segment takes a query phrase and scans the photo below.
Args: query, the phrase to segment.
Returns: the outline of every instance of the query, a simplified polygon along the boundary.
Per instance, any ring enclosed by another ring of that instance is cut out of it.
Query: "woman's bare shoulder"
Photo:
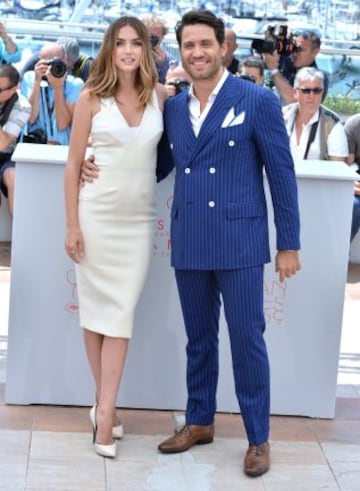
[[[87,88],[84,88],[81,92],[79,98],[79,102],[81,102],[81,104],[86,106],[91,112],[93,114],[97,113],[100,109],[100,98],[96,95],[92,94]]]

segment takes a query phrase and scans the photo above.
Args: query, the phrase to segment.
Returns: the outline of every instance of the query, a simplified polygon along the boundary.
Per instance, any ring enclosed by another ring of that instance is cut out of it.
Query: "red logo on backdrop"
[[[171,210],[173,199],[173,195],[172,195],[168,197],[166,201],[166,205],[169,210]]]
[[[171,195],[166,198],[166,209],[168,212],[166,216],[158,215],[156,222],[156,228],[154,240],[153,251],[153,256],[161,258],[166,258],[170,256],[171,245],[170,234],[170,210],[172,205],[173,195]]]
[[[273,324],[277,326],[281,325],[284,321],[284,307],[286,288],[286,282],[282,283],[280,281],[273,280],[269,281],[264,281],[264,311],[265,321],[267,326]]]
[[[67,271],[66,276],[66,280],[69,285],[70,283],[71,289],[70,300],[65,306],[65,310],[70,313],[77,313],[79,309],[77,297],[77,291],[76,287],[77,285],[76,281],[75,270],[71,269]]]

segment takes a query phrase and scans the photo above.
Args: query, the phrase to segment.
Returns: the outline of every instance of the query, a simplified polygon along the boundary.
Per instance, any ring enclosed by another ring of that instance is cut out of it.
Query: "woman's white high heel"
[[[97,431],[96,410],[96,405],[91,409],[90,413],[90,417],[93,427],[93,444],[95,452],[99,455],[105,457],[111,458],[115,458],[116,456],[116,444],[115,442],[111,444],[103,444],[97,443],[96,438]]]
[[[122,423],[117,426],[114,426],[112,429],[112,435],[114,439],[122,439],[124,435],[124,431]],[[96,404],[91,408],[90,413],[90,418],[92,422],[95,420]]]
[[[117,425],[119,426],[114,426],[112,429],[112,435],[114,439],[122,439],[124,435],[123,425],[121,424]]]

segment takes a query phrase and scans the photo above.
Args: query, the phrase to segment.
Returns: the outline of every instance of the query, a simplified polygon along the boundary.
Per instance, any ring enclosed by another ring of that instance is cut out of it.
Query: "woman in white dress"
[[[121,438],[123,429],[116,413],[116,401],[130,337],[132,333],[134,311],[145,280],[151,252],[155,219],[156,150],[163,131],[162,109],[166,98],[166,89],[157,82],[157,74],[152,55],[148,31],[141,21],[133,17],[122,17],[109,26],[85,87],[81,93],[75,109],[68,157],[65,174],[65,195],[67,228],[65,248],[69,256],[76,264],[80,319],[80,324],[84,329],[84,339],[86,350],[96,387],[96,402],[90,413],[94,431],[94,448],[97,454],[108,457],[116,457],[115,438]],[[90,135],[94,157],[102,172],[96,182],[79,186],[80,171]]]

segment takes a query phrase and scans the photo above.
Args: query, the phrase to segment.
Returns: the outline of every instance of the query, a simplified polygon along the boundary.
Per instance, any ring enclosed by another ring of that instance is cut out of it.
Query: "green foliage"
[[[356,99],[345,96],[328,96],[323,103],[324,105],[338,114],[349,115],[360,113],[360,99]]]

